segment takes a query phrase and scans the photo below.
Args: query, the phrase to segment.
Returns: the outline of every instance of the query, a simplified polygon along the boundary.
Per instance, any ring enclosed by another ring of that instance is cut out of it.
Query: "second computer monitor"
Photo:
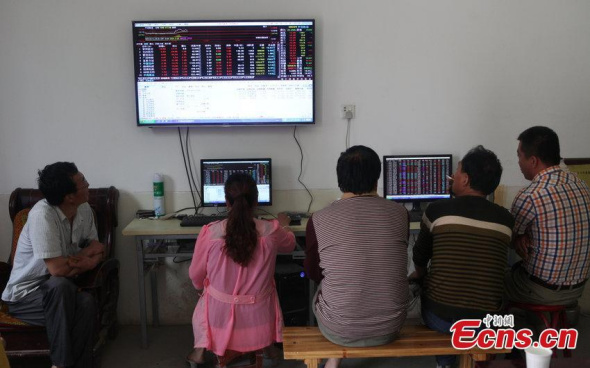
[[[224,184],[229,176],[234,173],[243,172],[247,173],[253,177],[256,182],[258,190],[258,205],[263,206],[268,206],[272,204],[271,169],[271,158],[263,158],[261,159],[201,159],[201,184],[203,200],[202,201],[202,206],[206,207],[225,206],[225,201]]]
[[[384,198],[400,202],[425,202],[441,199],[450,198],[450,183],[446,175],[451,175],[452,165],[452,155],[448,154],[442,154],[438,155],[407,155],[383,156]]]

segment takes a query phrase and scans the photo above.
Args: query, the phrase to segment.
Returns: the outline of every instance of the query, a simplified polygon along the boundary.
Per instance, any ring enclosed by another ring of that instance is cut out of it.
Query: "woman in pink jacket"
[[[264,348],[282,340],[283,319],[274,282],[275,260],[278,252],[291,252],[295,246],[295,238],[293,232],[288,228],[289,218],[283,214],[279,214],[278,220],[267,221],[253,218],[253,210],[257,207],[258,192],[255,181],[249,174],[239,173],[230,176],[225,184],[225,194],[229,215],[227,220],[215,222],[203,227],[197,240],[191,265],[189,269],[189,275],[195,287],[201,294],[193,315],[194,349],[187,358],[192,367],[204,362],[203,356],[205,348],[218,355],[224,355],[227,350],[247,352]]]

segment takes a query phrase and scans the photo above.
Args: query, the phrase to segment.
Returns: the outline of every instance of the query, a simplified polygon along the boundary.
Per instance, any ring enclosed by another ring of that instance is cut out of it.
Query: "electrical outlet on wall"
[[[342,118],[345,119],[351,119],[355,118],[355,105],[353,104],[346,104],[342,106]]]

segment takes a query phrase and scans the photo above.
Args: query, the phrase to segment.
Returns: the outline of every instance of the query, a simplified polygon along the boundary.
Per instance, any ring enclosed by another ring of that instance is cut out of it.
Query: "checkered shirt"
[[[584,281],[588,276],[590,264],[590,191],[587,185],[573,173],[564,171],[558,166],[552,166],[538,173],[533,179],[530,185],[519,192],[513,202],[511,211],[515,218],[514,235],[526,234],[532,241],[529,250],[529,257],[522,263],[528,273],[554,285],[573,285]]]

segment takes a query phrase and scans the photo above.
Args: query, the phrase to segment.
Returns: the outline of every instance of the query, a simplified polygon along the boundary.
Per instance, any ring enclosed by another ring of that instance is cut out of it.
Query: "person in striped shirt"
[[[432,329],[447,333],[454,322],[461,319],[481,319],[489,313],[500,313],[503,302],[503,279],[507,264],[507,252],[511,239],[514,220],[508,210],[487,200],[486,196],[495,190],[501,179],[502,167],[496,155],[480,145],[470,150],[459,163],[453,177],[451,189],[455,197],[451,199],[434,202],[428,206],[422,219],[420,232],[413,248],[413,259],[416,270],[409,277],[410,281],[414,280],[423,281],[422,306],[422,316],[426,325]],[[436,356],[438,367],[451,366],[455,361],[455,356]]]
[[[516,220],[514,230],[515,236],[514,247],[522,259],[506,276],[505,282],[507,300],[526,303],[549,305],[574,305],[582,294],[589,273],[590,261],[590,191],[586,183],[575,175],[560,168],[560,148],[558,136],[551,128],[536,126],[523,131],[518,137],[519,143],[517,152],[519,165],[524,177],[531,181],[530,185],[519,192],[513,201],[512,210]]]
[[[406,316],[408,301],[407,262],[407,250],[409,230],[409,216],[407,210],[400,204],[389,201],[377,195],[377,185],[381,170],[380,157],[371,149],[364,146],[353,146],[341,155],[337,164],[338,186],[343,193],[340,200],[313,214],[308,223],[306,231],[306,257],[304,265],[308,276],[320,284],[313,301],[314,311],[320,331],[329,340],[338,345],[354,347],[382,345],[393,341],[398,335]],[[340,360],[332,358],[326,362],[325,368],[333,368],[339,366]]]

